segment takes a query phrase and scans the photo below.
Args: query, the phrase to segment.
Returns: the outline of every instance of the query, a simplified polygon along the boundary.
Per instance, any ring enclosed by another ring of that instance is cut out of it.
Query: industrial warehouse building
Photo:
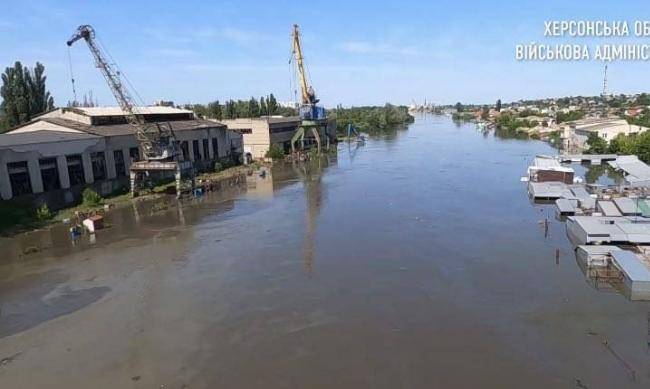
[[[301,123],[300,117],[263,116],[259,118],[248,118],[228,119],[220,120],[220,122],[226,125],[229,130],[236,131],[243,135],[243,153],[251,159],[258,160],[264,159],[271,146],[277,147],[286,152],[291,152],[291,140]],[[326,134],[324,134],[334,143],[336,136],[336,124],[335,120],[328,120]]]
[[[5,200],[20,196],[33,195],[41,202],[46,201],[50,206],[57,207],[72,203],[84,187],[91,185],[99,194],[105,195],[127,184],[130,164],[140,159],[140,152],[134,131],[119,107],[81,107],[77,108],[60,108],[36,117],[31,121],[0,136],[0,196]],[[217,122],[197,119],[191,111],[170,107],[151,106],[137,108],[147,122],[168,122],[180,144],[183,160],[192,160],[197,171],[212,167],[215,161],[241,153],[242,141],[241,134],[229,131],[225,125]]]
[[[301,123],[300,117],[279,117],[265,116],[260,118],[250,118],[228,119],[219,121],[224,124],[231,130],[239,132],[243,135],[243,153],[253,159],[257,160],[265,158],[266,154],[272,145],[280,148],[285,151],[291,151],[290,141]]]

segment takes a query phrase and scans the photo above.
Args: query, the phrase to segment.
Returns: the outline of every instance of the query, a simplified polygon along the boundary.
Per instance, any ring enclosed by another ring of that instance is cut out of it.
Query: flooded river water
[[[554,219],[552,206],[532,205],[520,178],[534,155],[553,151],[543,142],[500,139],[441,117],[421,117],[407,129],[370,140],[362,147],[339,144],[338,156],[305,166],[276,166],[266,178],[253,177],[247,187],[235,188],[178,205],[172,199],[152,213],[146,202],[108,212],[107,225],[92,241],[86,235],[73,245],[64,226],[0,240],[0,388],[435,388],[650,388],[650,303],[628,301],[618,293],[593,287],[580,270],[562,224]],[[540,222],[548,217],[551,221],[547,234]]]

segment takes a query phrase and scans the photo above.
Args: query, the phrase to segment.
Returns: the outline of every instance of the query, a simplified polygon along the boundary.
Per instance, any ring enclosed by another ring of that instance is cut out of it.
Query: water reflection
[[[617,293],[625,296],[626,294],[624,290],[623,283],[620,278],[620,272],[616,269],[609,266],[601,267],[589,266],[587,262],[587,258],[580,254],[579,250],[575,249],[574,251],[576,263],[585,277],[585,281],[592,287],[600,292],[607,293]]]
[[[619,185],[624,183],[624,178],[622,173],[613,169],[607,164],[604,163],[599,165],[579,165],[575,167],[576,173],[579,175],[584,175],[585,181],[589,184],[595,184],[608,186],[615,185]]]

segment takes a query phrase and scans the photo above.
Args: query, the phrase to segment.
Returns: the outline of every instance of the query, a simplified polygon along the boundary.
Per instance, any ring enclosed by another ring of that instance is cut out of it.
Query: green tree
[[[635,140],[635,151],[638,158],[647,163],[650,163],[650,132],[646,131],[638,135]]]
[[[251,118],[256,118],[260,116],[260,107],[258,101],[253,97],[251,97],[248,103],[248,111]]]
[[[260,105],[260,115],[269,115],[266,102],[264,97],[260,97],[259,103]]]
[[[636,139],[634,137],[623,135],[625,134],[619,134],[614,138],[610,141],[609,148],[609,152],[614,154],[627,155],[632,155],[637,153]]]
[[[4,117],[3,129],[6,130],[25,122],[29,121],[31,116],[29,90],[25,78],[25,71],[21,63],[17,61],[13,67],[8,67],[2,75],[2,80],[3,84],[0,88],[0,96],[4,100],[0,106]]]
[[[267,107],[269,114],[270,115],[274,115],[277,113],[278,109],[278,105],[276,100],[272,92],[269,96],[267,103]]]
[[[460,113],[461,112],[463,111],[463,105],[459,102],[458,101],[455,105],[455,107],[456,111]]]
[[[224,119],[233,119],[237,118],[235,104],[233,100],[230,100],[226,102],[224,114]]]
[[[44,66],[37,62],[34,70],[24,67],[18,60],[13,67],[8,67],[2,75],[2,87],[0,87],[0,97],[2,97],[2,102],[0,105],[0,111],[2,118],[1,128],[5,130],[29,121],[33,117],[54,108],[54,101],[47,89],[45,84],[46,80]]]
[[[37,62],[32,72],[26,69],[25,76],[30,98],[30,112],[31,116],[35,116],[41,113],[54,109],[54,103],[53,98],[47,90],[46,87],[46,81],[47,77],[44,75],[45,69],[41,63]]]
[[[497,112],[500,112],[502,107],[502,104],[501,99],[498,99],[496,103],[496,108],[495,108]]]
[[[208,116],[215,119],[220,120],[223,118],[223,114],[222,107],[219,101],[217,99],[216,101],[210,102],[207,107],[208,109]]]
[[[586,143],[588,147],[588,152],[595,154],[602,154],[608,152],[608,145],[607,141],[600,137],[596,132],[591,132],[588,136]]]

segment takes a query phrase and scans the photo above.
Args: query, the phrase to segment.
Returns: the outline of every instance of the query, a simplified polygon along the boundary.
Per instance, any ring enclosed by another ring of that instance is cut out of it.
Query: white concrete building
[[[608,142],[620,134],[628,135],[641,133],[649,129],[648,128],[636,125],[629,125],[625,119],[613,118],[590,118],[581,120],[559,124],[562,131],[562,139],[565,150],[581,152],[587,148],[586,142],[590,133],[595,133],[600,137]]]
[[[41,202],[46,201],[54,207],[73,202],[75,198],[88,184],[101,194],[108,194],[128,182],[129,165],[141,155],[133,130],[119,107],[98,107],[80,108],[60,108],[37,117],[31,121],[0,136],[0,196],[5,200],[20,196],[32,195]],[[168,122],[181,146],[182,159],[193,161],[198,170],[210,168],[215,161],[241,152],[241,135],[227,130],[225,125],[211,121],[196,119],[192,112],[171,107],[139,107],[139,111],[148,122]]]
[[[258,118],[249,118],[227,119],[219,121],[226,125],[229,130],[236,131],[242,134],[243,146],[243,153],[251,158],[255,160],[260,160],[265,158],[267,153],[272,145],[280,148],[286,152],[290,152],[291,148],[290,142],[301,122],[300,117],[284,117],[265,116]]]

